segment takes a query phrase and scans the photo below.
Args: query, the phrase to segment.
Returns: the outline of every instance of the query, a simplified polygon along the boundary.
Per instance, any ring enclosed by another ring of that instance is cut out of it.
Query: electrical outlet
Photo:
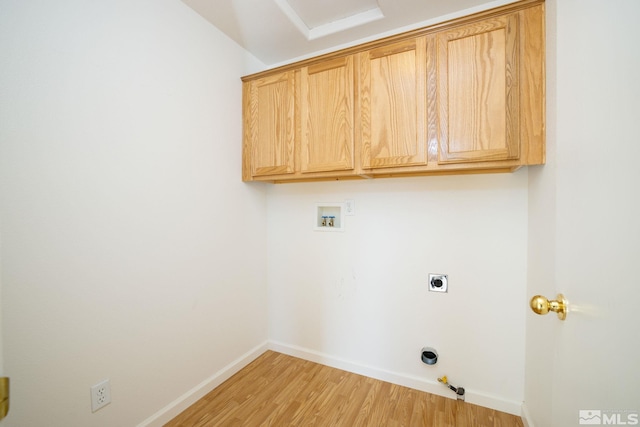
[[[346,215],[350,216],[355,215],[355,203],[353,199],[348,199],[344,201],[345,209],[345,215]]]
[[[435,292],[439,292],[448,293],[448,276],[444,274],[429,274],[429,291]]]
[[[107,379],[91,387],[91,402],[92,412],[95,412],[101,408],[105,406],[111,402],[110,383],[108,379]]]

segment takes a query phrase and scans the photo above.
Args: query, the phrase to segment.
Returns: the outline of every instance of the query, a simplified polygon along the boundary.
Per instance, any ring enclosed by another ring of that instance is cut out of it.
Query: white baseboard
[[[296,346],[274,341],[269,341],[268,348],[274,351],[350,372],[384,381],[453,399],[457,396],[451,391],[436,381],[432,381],[422,378],[364,365],[351,361],[342,359],[323,353]],[[508,413],[514,415],[521,416],[522,410],[522,402],[508,400],[501,397],[479,392],[465,388],[466,402]]]
[[[531,417],[527,407],[525,403],[524,404],[523,402],[522,407],[521,417],[523,421],[524,427],[535,427],[532,421],[531,422]]]
[[[136,427],[160,427],[175,417],[201,398],[253,361],[263,353],[269,349],[268,343],[266,342],[249,351],[202,382],[142,422]]]

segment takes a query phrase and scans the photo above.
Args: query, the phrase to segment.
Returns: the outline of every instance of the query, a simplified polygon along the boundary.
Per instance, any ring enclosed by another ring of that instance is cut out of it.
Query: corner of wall
[[[262,354],[269,349],[268,342],[264,343],[252,349],[235,360],[190,390],[185,393],[169,404],[136,426],[138,427],[160,427],[174,418],[218,386],[252,362]]]

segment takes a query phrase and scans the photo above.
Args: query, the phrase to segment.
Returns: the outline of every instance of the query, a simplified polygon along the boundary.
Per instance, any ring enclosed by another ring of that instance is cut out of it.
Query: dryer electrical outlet
[[[429,274],[429,291],[434,292],[439,292],[448,293],[448,275],[444,274]]]

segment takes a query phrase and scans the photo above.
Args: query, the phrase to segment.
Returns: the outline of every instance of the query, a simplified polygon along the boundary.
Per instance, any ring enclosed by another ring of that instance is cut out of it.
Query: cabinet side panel
[[[521,44],[520,48],[521,54],[521,103],[520,136],[522,148],[522,163],[532,165],[545,163],[545,85],[545,49],[544,4],[526,9],[521,12]]]
[[[247,82],[243,82],[242,87],[243,131],[242,162],[242,181],[252,181],[251,160],[251,133],[250,120],[251,115],[250,110],[251,105],[250,101],[251,89],[251,83]]]

